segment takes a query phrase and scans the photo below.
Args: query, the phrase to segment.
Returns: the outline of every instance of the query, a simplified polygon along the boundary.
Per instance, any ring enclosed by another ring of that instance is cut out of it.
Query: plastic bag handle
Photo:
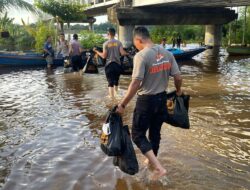
[[[110,111],[109,109],[109,113],[107,117],[106,118],[106,122],[107,124],[109,120],[112,113],[116,113],[116,109],[118,108],[118,105],[114,106]]]
[[[115,105],[111,110],[111,112],[115,113],[117,108],[118,108],[118,105]]]

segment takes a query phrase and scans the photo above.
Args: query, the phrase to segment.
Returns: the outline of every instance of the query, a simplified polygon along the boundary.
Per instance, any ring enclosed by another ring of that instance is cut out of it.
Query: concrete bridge
[[[230,7],[250,5],[250,0],[86,0],[90,5],[86,11],[87,16],[95,16],[107,14],[110,21],[119,25],[118,30],[119,39],[120,39],[125,47],[132,45],[132,31],[135,25],[140,25],[206,25],[205,42],[206,45],[215,46],[220,46],[221,42],[221,33],[222,25],[230,22],[237,18],[238,15],[228,7]]]

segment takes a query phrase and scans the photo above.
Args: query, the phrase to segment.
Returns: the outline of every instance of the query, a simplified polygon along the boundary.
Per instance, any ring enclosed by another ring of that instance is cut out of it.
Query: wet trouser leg
[[[71,63],[72,61],[72,67],[74,71],[78,71],[80,68],[81,61],[81,57],[77,55],[73,56],[72,55]]]
[[[46,57],[47,66],[48,68],[52,66],[53,64],[53,56],[49,55]]]
[[[153,150],[154,154],[157,155],[158,153],[161,136],[160,133],[161,127],[163,123],[167,113],[166,106],[166,97],[165,93],[160,93],[160,94],[152,96],[138,96],[138,98],[136,103],[136,107],[134,111],[133,119],[132,132],[132,138],[135,144],[136,144],[143,154],[151,150]],[[147,139],[146,134],[147,130],[149,130],[149,135]]]
[[[119,80],[121,72],[120,69],[120,65],[118,63],[112,62],[108,64],[105,68],[105,72],[108,83],[108,86],[111,87],[118,86],[119,84]]]
[[[153,118],[152,116],[151,121],[149,129],[149,140],[151,144],[152,148],[153,151],[156,156],[157,156],[159,148],[160,141],[161,139],[161,134],[160,134],[162,123],[163,125],[162,116],[160,115],[161,116],[157,115],[153,115]]]

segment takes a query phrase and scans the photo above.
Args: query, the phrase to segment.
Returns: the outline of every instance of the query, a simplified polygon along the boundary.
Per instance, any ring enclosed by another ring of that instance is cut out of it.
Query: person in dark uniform
[[[172,48],[174,48],[176,44],[176,39],[173,35],[172,42]]]
[[[168,86],[169,76],[174,77],[174,82],[178,96],[182,94],[181,87],[182,81],[179,69],[174,56],[169,52],[159,45],[155,45],[151,40],[148,30],[144,27],[137,27],[134,31],[133,38],[134,44],[139,51],[134,58],[134,65],[132,77],[132,80],[128,88],[126,95],[118,105],[117,112],[122,114],[128,104],[137,92],[138,97],[137,99],[133,117],[132,132],[132,139],[137,146],[146,157],[146,162],[151,163],[154,169],[152,179],[156,180],[165,175],[166,175],[166,171],[157,158],[161,136],[160,133],[162,124],[167,116],[166,99],[166,90]],[[147,131],[149,131],[147,139],[146,135]]]
[[[98,51],[95,47],[94,50],[98,55],[104,59],[106,59],[105,72],[108,83],[109,91],[109,97],[114,98],[117,93],[118,89],[120,75],[122,70],[121,65],[120,56],[124,56],[129,54],[123,49],[122,43],[118,40],[115,39],[115,33],[116,33],[114,28],[109,28],[108,30],[108,34],[109,40],[104,43],[103,46],[103,52]]]
[[[179,35],[176,40],[177,45],[177,49],[178,47],[180,50],[182,40],[180,35]]]
[[[161,44],[163,48],[166,48],[166,38],[162,38]]]

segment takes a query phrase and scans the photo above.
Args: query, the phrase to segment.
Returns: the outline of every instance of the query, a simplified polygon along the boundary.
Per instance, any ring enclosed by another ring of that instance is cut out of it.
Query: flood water
[[[136,151],[140,166],[140,173],[134,176],[126,175],[112,165],[112,159],[104,155],[99,148],[99,134],[107,109],[116,103],[107,98],[107,83],[102,69],[98,75],[87,75],[82,76],[77,73],[63,74],[63,68],[58,68],[50,72],[43,69],[8,69],[0,68],[0,186],[1,190],[120,190],[205,190],[250,190],[250,57],[228,57],[223,48],[218,55],[212,55],[209,49],[193,60],[179,63],[184,79],[183,89],[191,95],[190,110],[191,130],[184,130],[165,125],[162,129],[162,138],[159,159],[167,170],[167,177],[158,182],[153,183],[147,180],[150,172],[142,166],[143,157],[136,147]],[[124,116],[124,123],[131,125],[132,115],[135,102],[134,99],[129,105]],[[130,76],[121,76],[120,97],[124,94],[130,81]]]

